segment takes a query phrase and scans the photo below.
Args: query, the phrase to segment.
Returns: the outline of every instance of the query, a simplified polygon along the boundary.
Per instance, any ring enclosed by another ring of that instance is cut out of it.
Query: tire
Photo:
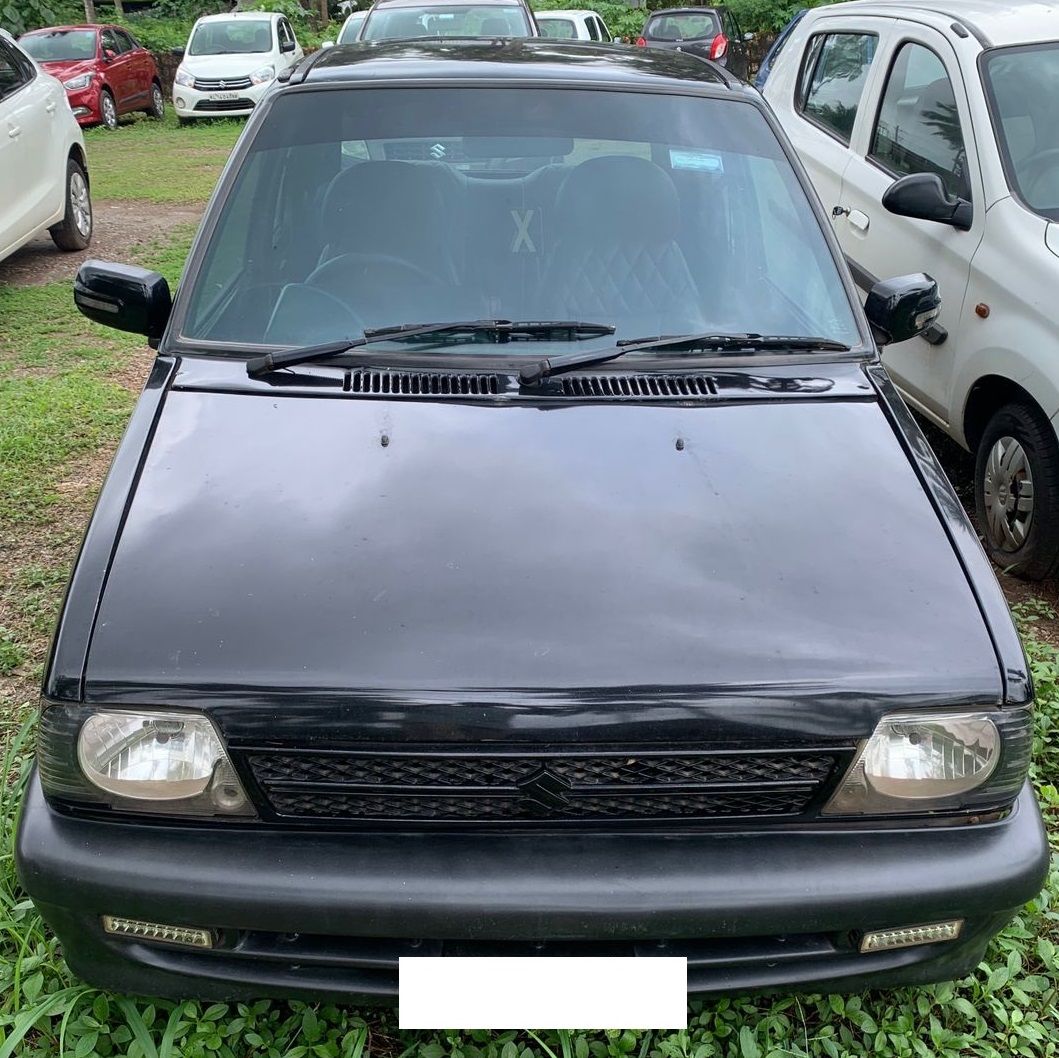
[[[100,106],[101,124],[109,130],[115,130],[118,126],[118,115],[115,102],[113,97],[109,90],[104,89],[101,93],[100,100]]]
[[[92,231],[92,211],[87,177],[83,168],[73,157],[67,161],[66,192],[66,207],[64,220],[48,230],[56,246],[65,251],[73,251],[85,249],[90,243]]]
[[[1029,401],[1019,401],[1003,406],[990,419],[978,445],[975,463],[975,505],[984,547],[992,561],[1004,571],[1032,580],[1040,580],[1052,574],[1059,562],[1059,444],[1051,424],[1036,405]]]
[[[147,114],[155,119],[162,120],[165,114],[165,100],[161,87],[157,82],[153,82],[151,87],[150,98],[150,104],[146,110]]]

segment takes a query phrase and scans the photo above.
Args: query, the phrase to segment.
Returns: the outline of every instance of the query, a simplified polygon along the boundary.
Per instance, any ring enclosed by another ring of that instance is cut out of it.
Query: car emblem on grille
[[[220,89],[226,89],[228,86],[226,81],[221,80],[218,84]]]
[[[571,806],[571,800],[565,795],[571,790],[571,783],[543,767],[532,775],[516,784],[521,796],[518,802],[518,807],[522,812],[539,816],[549,815]]]
[[[431,156],[435,159],[438,160],[442,159],[446,153],[446,149],[444,145],[439,143],[437,143],[431,146],[430,151]]]

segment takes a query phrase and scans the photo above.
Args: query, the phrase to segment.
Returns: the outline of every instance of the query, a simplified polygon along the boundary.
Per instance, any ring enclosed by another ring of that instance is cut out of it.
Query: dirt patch
[[[110,201],[93,201],[94,228],[91,244],[85,251],[61,252],[47,234],[40,236],[0,263],[0,284],[24,286],[71,280],[82,262],[92,258],[120,262],[129,261],[133,248],[150,244],[164,237],[181,225],[198,224],[202,213],[202,206],[164,204],[130,200]]]

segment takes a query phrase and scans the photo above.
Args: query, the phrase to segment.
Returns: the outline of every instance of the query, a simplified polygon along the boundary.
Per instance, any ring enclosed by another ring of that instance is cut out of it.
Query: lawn
[[[0,812],[0,1055],[151,1058],[267,1055],[276,1058],[359,1058],[363,1054],[425,1058],[776,1058],[780,1056],[1042,1056],[1059,1055],[1059,869],[1053,869],[1048,888],[995,941],[978,973],[955,984],[845,996],[810,996],[692,1002],[687,1031],[472,1031],[400,1032],[393,1012],[265,1001],[244,1005],[178,1003],[106,994],[79,983],[67,971],[56,943],[15,882],[11,839],[22,785],[28,775],[35,697],[52,623],[85,521],[151,358],[138,339],[92,325],[72,309],[68,282],[17,288],[0,283],[0,733],[3,751]],[[92,130],[87,137],[95,198],[175,203],[204,202],[240,128],[235,122],[182,129],[171,119],[162,125],[140,120],[113,133]],[[1059,651],[1033,635],[1042,607],[1030,601],[1019,612],[1041,699],[1035,753],[1036,780],[1055,848],[1059,848]],[[181,232],[163,244],[130,248],[129,258],[157,268],[175,282],[191,236]]]

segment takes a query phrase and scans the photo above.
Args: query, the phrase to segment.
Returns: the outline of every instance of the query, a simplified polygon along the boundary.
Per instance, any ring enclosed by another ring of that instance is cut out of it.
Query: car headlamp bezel
[[[95,79],[95,72],[89,71],[78,75],[63,82],[63,87],[68,91],[80,91],[89,88]]]
[[[177,70],[174,77],[174,84],[188,88],[193,88],[195,79],[191,73],[181,66]]]

